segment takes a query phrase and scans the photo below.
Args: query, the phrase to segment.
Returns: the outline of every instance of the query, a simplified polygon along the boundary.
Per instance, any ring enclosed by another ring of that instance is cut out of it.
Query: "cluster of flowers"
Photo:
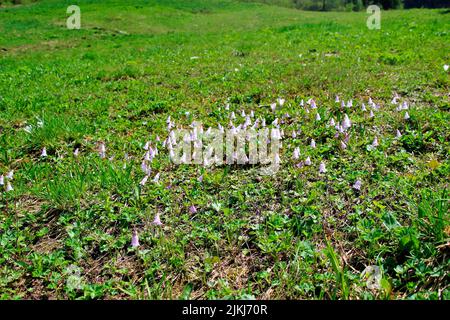
[[[240,114],[243,122],[237,125],[238,118],[235,111],[230,112],[228,129],[235,135],[250,128],[255,130],[261,128],[266,135],[268,144],[274,139],[281,140],[286,135],[282,126],[291,118],[290,113],[285,113],[280,118],[276,117],[271,124],[271,135],[268,134],[269,127],[266,123],[266,117],[256,117],[253,110],[247,113],[241,109]],[[175,152],[174,148],[177,144],[175,132],[176,124],[169,115],[166,121],[167,127],[167,138],[163,141],[157,136],[155,142],[148,141],[143,145],[144,152],[140,166],[144,176],[139,183],[141,187],[145,186],[152,173],[152,161],[159,155],[158,145],[166,149],[171,159]],[[333,117],[325,124],[336,131],[334,136],[339,142],[340,149],[346,149],[350,141],[352,122],[346,110],[350,110],[354,107],[352,99],[346,102],[337,96],[334,103],[339,103],[343,114],[342,121],[338,123]],[[184,142],[193,143],[195,147],[200,147],[202,137],[209,134],[213,130],[209,127],[206,131],[194,121],[190,126],[192,130],[182,138]],[[318,123],[323,119],[317,110],[318,106],[314,98],[306,101],[301,100],[299,107],[303,108],[306,113],[315,112],[315,119]],[[396,112],[404,112],[403,119],[407,121],[410,117],[408,111],[409,107],[407,102],[400,103],[399,98],[396,94],[390,103],[396,106]],[[299,167],[313,165],[310,155],[300,162],[300,148],[296,146],[293,151],[292,156],[295,161],[299,161],[295,166]],[[369,118],[373,118],[380,107],[369,98],[367,107],[363,102],[360,111],[369,112]],[[12,190],[13,170],[7,174],[0,176],[0,185],[4,187],[7,192]],[[269,105],[270,110],[274,113],[285,104],[286,99],[278,98],[276,102]],[[98,156],[103,159],[107,157],[106,146],[104,142],[100,142],[98,146]],[[139,240],[137,230],[133,230],[132,241],[132,247],[139,247]],[[224,159],[210,159],[206,156],[203,160],[203,165],[207,166]],[[325,161],[320,161],[318,168],[319,175],[327,172]],[[358,178],[353,185],[353,189],[360,191],[362,187],[362,181]],[[157,226],[163,225],[158,212],[152,223]],[[379,137],[375,135],[370,147],[375,148],[379,146]],[[274,163],[281,163],[280,155],[277,151],[274,155]],[[160,177],[159,172],[153,176],[152,181],[158,184]],[[45,146],[41,152],[40,157],[44,158],[48,156]],[[312,149],[316,148],[316,142],[312,137],[309,144]],[[190,213],[194,214],[198,211],[194,205],[189,208]],[[218,123],[218,131],[224,134],[225,128]],[[295,139],[300,131],[292,130],[292,138]],[[78,157],[81,151],[77,148],[73,153],[74,157]],[[396,138],[401,138],[401,131],[396,129]],[[188,163],[184,153],[180,163]],[[230,105],[226,103],[224,110],[230,111]],[[33,127],[27,126],[25,130],[30,133]],[[250,159],[246,158],[239,163],[248,163]],[[235,152],[232,157],[237,161],[238,154]],[[197,178],[199,182],[203,182],[203,175]],[[39,121],[38,127],[43,127],[43,122]],[[112,155],[108,160],[114,160]],[[126,161],[129,155],[125,154]],[[194,153],[192,158],[197,157]]]

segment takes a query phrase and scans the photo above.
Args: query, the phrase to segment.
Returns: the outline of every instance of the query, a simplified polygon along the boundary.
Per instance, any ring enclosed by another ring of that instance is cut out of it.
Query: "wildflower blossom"
[[[14,190],[11,183],[8,181],[6,187],[6,192],[9,192]]]
[[[198,213],[197,212],[197,210],[195,206],[193,205],[192,204],[189,208],[189,212],[192,214]]]
[[[344,119],[342,125],[343,129],[345,130],[351,127],[351,122],[347,114],[345,114]]]
[[[135,248],[139,247],[140,243],[139,245],[139,239],[138,234],[136,230],[133,230],[132,235],[131,246]]]
[[[293,156],[294,159],[298,159],[300,155],[300,151],[298,147],[294,149]]]
[[[358,181],[357,179],[353,186],[353,189],[360,191],[361,189],[361,184],[362,186],[361,180],[358,179]]]
[[[311,161],[310,157],[307,157],[305,161],[305,165],[310,166],[311,165]]]
[[[144,178],[140,181],[140,185],[143,186],[145,185],[147,181],[149,176],[148,175],[144,176]]]
[[[373,148],[374,147],[377,147],[379,144],[377,136],[376,135],[372,143]]]
[[[334,127],[336,123],[335,122],[334,118],[331,118],[330,122],[329,123],[330,126]]]
[[[319,168],[319,173],[326,173],[327,169],[326,171],[325,163],[323,162],[321,162]]]
[[[410,119],[409,113],[407,111],[404,116],[405,121],[406,120]]]
[[[163,225],[162,224],[162,222],[161,222],[159,213],[158,211],[155,215],[154,219],[152,223],[153,224],[159,226]]]

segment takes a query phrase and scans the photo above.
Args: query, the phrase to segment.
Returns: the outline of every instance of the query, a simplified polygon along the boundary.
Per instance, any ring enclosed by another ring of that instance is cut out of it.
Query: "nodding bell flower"
[[[4,176],[2,175],[0,175],[0,186],[3,186],[4,184]]]
[[[310,157],[307,157],[305,161],[305,165],[308,166],[310,166],[312,162],[311,161]]]
[[[147,175],[149,175],[151,171],[151,168],[147,166],[147,164],[145,160],[143,162],[142,160],[141,167],[142,171]]]
[[[230,117],[230,119],[234,119],[232,120],[236,119],[236,116],[234,111],[232,111]]]
[[[369,117],[372,118],[374,117],[374,114],[372,110],[370,110],[370,114]]]
[[[406,120],[410,119],[409,113],[407,111],[404,116],[405,121]]]
[[[6,187],[6,192],[9,192],[14,190],[10,182],[8,180]]]
[[[229,111],[228,110],[230,109],[230,105],[228,102],[225,107],[225,110]]]
[[[265,118],[263,118],[261,124],[262,127],[266,127],[266,122]]]
[[[339,96],[337,94],[335,100],[336,103],[340,102]]]
[[[316,148],[316,143],[314,139],[311,139],[311,141],[310,145],[312,148]]]
[[[408,104],[405,100],[402,105],[402,109],[404,110],[408,110],[409,106],[408,108]]]
[[[197,210],[195,206],[193,205],[192,204],[189,208],[189,212],[192,214],[198,213],[197,212]]]
[[[292,138],[296,138],[297,136],[297,134],[295,130],[292,132]]]
[[[73,153],[74,156],[77,157],[78,157],[79,153],[79,148],[76,148]]]
[[[327,169],[326,171],[325,163],[323,162],[321,162],[319,168],[319,173],[326,173]]]
[[[330,126],[334,127],[336,124],[334,118],[331,118],[330,122],[329,123]]]
[[[140,181],[140,185],[143,186],[145,185],[147,181],[149,176],[148,175],[144,176],[144,178]]]
[[[353,189],[360,191],[361,189],[361,184],[362,186],[361,180],[358,179],[358,181],[357,179],[353,186]]]
[[[132,235],[131,245],[134,249],[135,248],[139,247],[140,243],[139,245],[139,239],[138,234],[136,230],[133,230]]]
[[[41,157],[47,157],[47,152],[45,146],[42,150],[41,155]]]
[[[272,123],[272,125],[277,126],[278,126],[279,120],[280,119],[276,118],[275,119]]]
[[[351,127],[351,122],[347,114],[345,114],[344,119],[342,123],[342,128],[345,130]]]
[[[155,183],[159,182],[160,175],[159,171],[154,177],[152,181]]]
[[[362,111],[366,111],[366,107],[364,103],[362,103],[361,109]]]
[[[320,121],[321,119],[321,117],[319,113],[316,113],[316,121]]]
[[[254,112],[252,109],[250,112],[250,117],[253,118],[254,116]]]
[[[200,175],[197,179],[197,181],[201,183],[202,181],[203,183],[203,175]]]
[[[155,140],[158,142],[160,142],[160,137],[157,135]]]
[[[402,135],[401,133],[397,128],[396,133],[396,138],[400,138]]]
[[[345,108],[346,104],[345,106],[345,102],[343,99],[341,102],[341,108]]]
[[[353,106],[353,103],[351,98],[347,103],[347,108],[349,108]]]
[[[294,150],[293,154],[293,158],[295,159],[299,159],[300,154],[300,150],[297,146]]]
[[[372,105],[373,103],[372,99],[370,98],[372,97],[369,97],[368,102],[369,105]]]
[[[285,101],[285,99],[279,98],[277,100],[278,104],[282,107],[284,105]]]
[[[312,109],[316,109],[317,107],[315,100],[311,100],[310,104],[311,108]]]
[[[154,219],[152,223],[154,225],[160,226],[162,225],[162,221],[161,223],[159,212],[158,211],[155,215]]]
[[[444,70],[444,71],[448,71],[450,67],[450,66],[446,64],[443,66]]]
[[[11,170],[11,172],[10,170],[6,176],[7,179],[9,180],[13,180],[14,170]]]
[[[246,117],[246,114],[244,110],[241,111],[241,116],[244,117]]]
[[[346,133],[344,133],[344,140],[343,141],[347,144],[348,143],[350,138],[350,134]]]
[[[376,135],[372,143],[372,145],[373,147],[377,147],[379,145],[377,136]]]
[[[276,109],[276,103],[272,103],[271,105],[270,103],[270,107],[273,113]]]
[[[144,146],[143,148],[144,150],[148,150],[150,146],[150,142],[148,141],[147,141]]]
[[[302,99],[300,103],[300,106],[303,107],[304,105],[304,100]]]
[[[102,159],[106,157],[106,147],[104,143],[102,142],[100,145],[99,150],[99,155],[101,159],[102,157]]]
[[[347,147],[346,143],[344,141],[340,141],[340,145],[341,149],[346,149]]]

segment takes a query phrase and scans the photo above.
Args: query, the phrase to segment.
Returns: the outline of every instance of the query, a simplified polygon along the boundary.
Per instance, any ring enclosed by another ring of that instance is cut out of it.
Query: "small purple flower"
[[[143,186],[145,185],[147,181],[149,176],[147,175],[140,181],[140,185]]]
[[[3,186],[4,184],[4,176],[2,175],[0,175],[0,186]]]
[[[8,180],[6,187],[6,192],[9,192],[14,190],[10,182]]]
[[[162,224],[162,221],[161,223],[159,212],[158,214],[157,212],[152,223],[153,224],[159,226],[163,225]]]
[[[311,161],[310,157],[307,157],[305,161],[305,165],[308,166],[310,166],[312,162]]]
[[[397,128],[396,133],[396,138],[400,138],[402,135],[401,133]]]
[[[191,207],[190,205],[189,211],[192,215],[193,214],[197,213],[197,209],[196,208],[193,204]]]
[[[312,139],[310,145],[312,148],[316,148],[316,143],[314,139]]]
[[[377,147],[379,144],[378,139],[375,135],[374,141],[373,139],[372,145],[373,147]]]
[[[319,168],[319,173],[326,173],[327,169],[326,171],[325,163],[323,162],[321,162]]]
[[[410,119],[409,113],[407,112],[405,112],[404,119],[406,120]]]
[[[47,152],[45,146],[42,150],[41,155],[41,157],[47,157]]]
[[[197,181],[201,183],[202,181],[203,183],[203,175],[200,175],[197,179]]]
[[[298,147],[294,149],[293,156],[294,159],[299,159],[300,154],[300,150]]]
[[[139,239],[138,234],[136,230],[133,230],[131,244],[132,247],[135,248],[139,247],[140,243],[139,245]]]
[[[353,186],[353,189],[360,191],[361,190],[361,186],[362,184],[361,180],[358,179],[358,181],[357,179]]]

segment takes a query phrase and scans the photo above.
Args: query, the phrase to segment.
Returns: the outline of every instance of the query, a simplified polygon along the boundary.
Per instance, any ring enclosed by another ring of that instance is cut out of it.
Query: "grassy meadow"
[[[450,16],[449,11],[424,9],[381,11],[381,30],[368,30],[366,12],[308,12],[275,5],[232,0],[76,1],[81,10],[81,30],[66,29],[67,9],[71,1],[44,0],[29,4],[0,6],[0,176],[0,299],[450,299],[450,222],[449,218],[450,134],[449,72],[443,66],[450,64]],[[260,165],[173,165],[166,145],[168,116],[176,127],[188,127],[195,120],[206,128],[265,119],[268,128],[279,126],[283,133],[280,170],[273,176],[260,175]],[[366,267],[376,266],[382,271],[376,287],[367,286]],[[147,143],[159,150],[144,173],[141,166]],[[342,123],[347,113],[352,126],[340,132],[330,122]],[[139,237],[139,246],[131,245],[133,232]],[[320,164],[326,165],[326,172],[319,172]]]

